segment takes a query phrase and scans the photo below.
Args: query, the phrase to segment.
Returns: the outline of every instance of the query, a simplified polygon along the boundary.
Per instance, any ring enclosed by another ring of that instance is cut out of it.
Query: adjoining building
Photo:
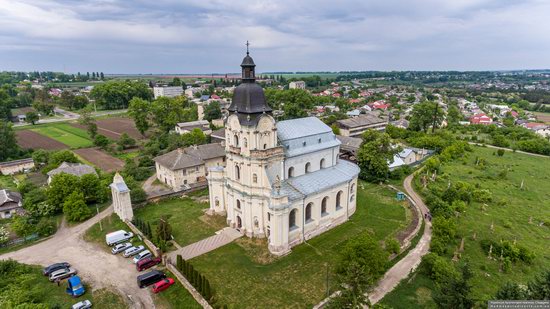
[[[181,123],[177,123],[175,127],[175,132],[179,134],[183,134],[190,133],[193,129],[197,128],[201,130],[205,135],[210,135],[212,132],[209,122],[206,120],[199,120],[197,121],[187,122]]]
[[[224,143],[225,141],[225,127],[220,129],[219,129],[212,132],[210,136],[211,136],[211,142],[214,143]]]
[[[433,150],[424,149],[409,147],[407,147],[398,153],[393,156],[393,162],[388,162],[390,171],[394,170],[405,165],[411,166],[416,165],[434,153]]]
[[[267,104],[263,89],[255,80],[255,63],[248,53],[242,61],[242,83],[235,89],[225,126],[225,149],[227,158],[226,167],[214,167],[209,169],[208,179],[210,203],[210,213],[225,214],[229,226],[235,228],[248,237],[267,237],[268,248],[272,254],[283,255],[289,252],[291,247],[333,228],[349,219],[356,209],[356,194],[359,166],[338,158],[340,143],[331,128],[315,117],[310,117],[276,122],[273,116],[271,107]]]
[[[26,172],[27,172],[34,168],[35,164],[32,158],[26,158],[28,159],[23,159],[5,162],[0,163],[0,173],[3,175],[12,175],[17,173]]]
[[[154,158],[156,170],[157,179],[170,187],[175,191],[178,191],[190,188],[192,185],[201,184],[205,185],[209,167],[223,167],[225,164],[225,149],[217,143],[180,148],[160,156]]]
[[[182,86],[169,86],[165,87],[155,87],[153,88],[154,98],[156,99],[160,97],[167,97],[171,98],[175,97],[180,96],[184,93]]]
[[[385,130],[386,126],[388,125],[389,121],[388,115],[378,112],[368,112],[357,117],[347,119],[339,120],[336,122],[340,130],[340,133],[342,136],[357,137],[364,133],[366,131],[370,129],[381,131]]]
[[[340,148],[340,158],[348,160],[354,162],[356,162],[357,153],[361,145],[363,140],[361,138],[336,135],[336,136],[341,143]]]
[[[15,213],[20,215],[26,213],[22,206],[22,198],[20,193],[11,191],[6,189],[2,189],[4,190],[0,190],[0,218],[4,219],[11,218]]]
[[[85,164],[77,163],[73,163],[63,162],[58,168],[52,170],[47,173],[48,177],[47,183],[50,184],[54,176],[58,174],[64,173],[74,175],[78,177],[88,174],[93,174],[97,176],[96,170],[91,166]]]
[[[294,81],[289,83],[289,89],[306,89],[306,83],[303,81]]]

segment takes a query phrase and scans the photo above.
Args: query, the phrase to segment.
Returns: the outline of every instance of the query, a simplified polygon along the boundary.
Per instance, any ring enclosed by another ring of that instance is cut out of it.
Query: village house
[[[85,164],[77,163],[73,163],[63,162],[58,168],[52,170],[47,173],[48,177],[47,183],[50,184],[54,176],[58,174],[63,173],[74,175],[78,177],[88,174],[92,174],[97,175],[96,170],[91,166]]]
[[[407,165],[412,165],[424,159],[432,154],[434,152],[431,150],[423,149],[408,147],[398,153],[393,156],[393,162],[388,162],[390,170],[392,171],[402,166]]]
[[[487,125],[492,124],[493,120],[490,117],[483,113],[479,113],[474,115],[470,118],[470,124],[478,124]]]
[[[180,148],[160,156],[154,158],[156,171],[156,176],[158,180],[172,188],[174,191],[178,191],[189,188],[191,185],[200,184],[205,184],[208,168],[211,167],[225,166],[225,148],[218,143],[212,143],[203,145]]]
[[[4,219],[11,218],[15,214],[24,214],[25,212],[22,206],[22,198],[20,193],[11,191],[6,189],[2,189],[4,190],[0,190],[0,218]]]
[[[289,83],[289,89],[306,89],[306,83],[303,81],[294,81]]]
[[[357,117],[348,119],[339,120],[336,122],[340,130],[340,134],[344,136],[348,136],[355,137],[359,136],[366,131],[370,129],[381,131],[385,130],[388,123],[388,116],[384,114],[377,112],[368,112]]]
[[[545,138],[550,137],[550,125],[544,123],[540,123],[529,122],[521,124],[521,126],[528,129]]]
[[[196,121],[180,123],[177,123],[175,127],[175,132],[181,135],[182,134],[190,133],[193,129],[197,128],[201,130],[205,135],[209,135],[213,132],[211,131],[209,122],[206,120],[200,120]]]
[[[26,158],[28,159],[23,159],[5,162],[0,163],[0,173],[3,175],[12,175],[17,173],[26,172],[35,167],[34,162],[32,158]]]
[[[221,143],[225,142],[225,127],[220,129],[219,129],[212,132],[211,137],[211,142],[214,143]]]

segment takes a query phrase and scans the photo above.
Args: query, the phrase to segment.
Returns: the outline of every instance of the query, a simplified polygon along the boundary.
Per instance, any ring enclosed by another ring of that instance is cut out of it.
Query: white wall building
[[[269,249],[273,254],[282,255],[288,253],[291,247],[328,230],[346,221],[355,212],[357,180],[360,168],[356,165],[338,158],[340,143],[329,127],[316,118],[312,117],[276,122],[271,115],[272,109],[267,105],[262,88],[255,81],[255,65],[248,53],[241,64],[243,83],[235,89],[225,128],[226,167],[218,167],[210,168],[208,177],[210,200],[210,212],[227,215],[227,224],[249,237],[267,237]]]
[[[306,83],[303,81],[294,81],[289,83],[289,89],[306,89]]]
[[[160,97],[170,97],[170,98],[179,96],[183,94],[184,92],[183,88],[180,86],[174,86],[170,87],[154,87],[153,90],[154,94],[154,98],[156,99]]]

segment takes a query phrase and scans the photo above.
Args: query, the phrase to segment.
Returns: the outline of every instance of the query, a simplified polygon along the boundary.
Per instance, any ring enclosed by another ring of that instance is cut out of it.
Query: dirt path
[[[115,289],[122,295],[131,308],[155,308],[150,292],[146,289],[140,289],[136,283],[137,272],[131,260],[123,258],[121,256],[108,253],[97,245],[92,243],[86,242],[83,238],[85,231],[100,220],[112,214],[112,206],[87,221],[74,227],[67,227],[64,222],[57,233],[51,238],[20,250],[0,255],[0,259],[13,259],[26,264],[36,264],[46,266],[53,263],[65,261],[70,263],[75,268],[86,283],[90,283],[94,289],[108,288]]]
[[[513,149],[495,146],[486,144],[487,145],[483,145],[478,143],[473,142],[469,142],[469,144],[481,147],[484,147],[496,149],[500,149],[511,152],[513,152],[515,151]],[[524,154],[532,156],[545,158],[549,158],[550,156],[548,156],[540,154],[526,152],[518,150],[517,150],[514,152]]]
[[[390,292],[398,285],[400,281],[404,279],[413,271],[417,268],[420,263],[423,256],[428,253],[432,233],[431,222],[425,219],[425,225],[424,232],[417,245],[409,253],[386,272],[384,276],[373,290],[368,296],[373,305],[382,299],[386,294]],[[404,181],[404,186],[406,193],[410,196],[418,210],[420,211],[422,220],[424,218],[424,214],[428,212],[428,209],[418,194],[413,190],[412,181],[415,175],[413,174],[407,177]]]

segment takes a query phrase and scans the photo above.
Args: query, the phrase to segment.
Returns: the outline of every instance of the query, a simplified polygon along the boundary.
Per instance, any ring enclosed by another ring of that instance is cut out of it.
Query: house
[[[194,98],[194,97],[196,93],[200,93],[202,90],[201,88],[195,87],[190,87],[192,88],[187,88],[184,92],[186,96],[190,98]]]
[[[521,126],[528,129],[533,131],[539,135],[543,136],[544,137],[550,137],[550,125],[544,123],[540,123],[528,122],[527,123],[523,123]]]
[[[36,110],[34,108],[30,107],[23,107],[21,108],[16,108],[11,110],[12,118],[12,122],[16,123],[17,122],[21,123],[26,121],[26,114],[30,112],[36,112]]]
[[[346,115],[349,117],[356,117],[360,115],[361,111],[357,109],[354,109],[354,110],[346,112]]]
[[[306,83],[303,81],[294,81],[289,83],[289,89],[306,89]]]
[[[360,135],[369,129],[384,131],[389,121],[387,115],[377,112],[368,112],[357,117],[347,119],[339,120],[336,122],[340,130],[340,134],[344,136],[356,137]]]
[[[199,101],[208,101],[210,99],[210,95],[201,95],[199,99],[201,100]]]
[[[26,158],[28,159],[23,159],[5,162],[0,163],[0,173],[3,175],[12,175],[17,173],[24,172],[31,170],[35,166],[32,158]]]
[[[58,168],[52,170],[47,173],[48,177],[47,183],[50,184],[54,176],[58,174],[63,173],[74,175],[78,177],[88,174],[92,174],[97,175],[96,170],[91,166],[85,164],[77,163],[73,163],[63,162]]]
[[[179,134],[181,134],[190,133],[193,129],[198,128],[206,135],[209,135],[213,132],[211,131],[209,122],[206,120],[200,120],[196,121],[180,123],[177,123],[175,127],[175,132]]]
[[[153,87],[154,98],[156,99],[160,97],[167,97],[171,98],[179,96],[181,96],[184,92],[183,88],[180,86],[173,86],[169,87],[168,86],[164,87]]]
[[[211,142],[214,143],[223,143],[225,140],[225,127],[220,129],[219,129],[212,132],[210,136],[211,136]]]
[[[4,219],[11,218],[15,214],[24,214],[25,212],[22,206],[22,198],[20,193],[11,191],[6,189],[2,189],[4,190],[0,190],[0,218]]]
[[[390,172],[402,166],[407,165],[412,165],[424,159],[433,154],[433,150],[415,148],[411,147],[407,147],[398,153],[393,156],[393,162],[388,162],[390,170]]]
[[[363,141],[361,138],[336,135],[337,139],[341,142],[340,149],[339,157],[353,162],[356,162],[357,153]]]
[[[402,118],[398,120],[396,120],[391,122],[392,125],[398,128],[407,129],[409,126],[409,121],[403,118]]]
[[[474,114],[470,119],[470,124],[478,124],[487,125],[492,124],[493,121],[492,120],[490,117],[483,113],[476,113],[478,114]]]
[[[207,169],[210,167],[223,167],[225,164],[225,149],[220,143],[212,143],[203,145],[180,148],[160,156],[154,158],[157,179],[177,191],[189,188],[190,185],[201,184],[206,184]]]

